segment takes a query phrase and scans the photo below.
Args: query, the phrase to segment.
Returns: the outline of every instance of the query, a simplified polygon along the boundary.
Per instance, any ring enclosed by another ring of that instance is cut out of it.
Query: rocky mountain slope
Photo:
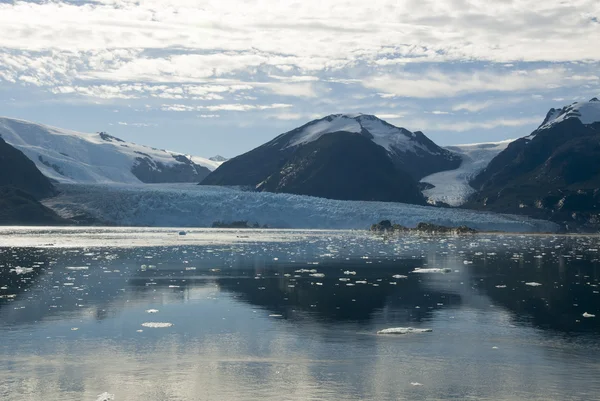
[[[26,157],[23,153],[9,145],[0,137],[0,225],[53,225],[66,223],[66,221],[59,217],[51,210],[41,204],[39,199],[57,194],[50,180],[39,171],[33,162]]]
[[[0,134],[5,141],[21,151],[32,160],[44,175],[59,182],[68,183],[146,183],[197,182],[205,177],[220,164],[220,162],[158,149],[127,142],[103,132],[92,134],[81,133],[10,118],[0,118]]]
[[[357,115],[337,114],[316,120],[281,135],[269,142],[249,152],[225,162],[202,181],[203,185],[249,186],[263,191],[291,193],[346,200],[379,200],[423,204],[425,200],[418,188],[418,180],[435,172],[459,167],[461,160],[460,156],[439,147],[420,132],[411,132],[403,128],[396,127],[372,115]]]
[[[575,103],[560,109],[551,109],[540,127],[530,135],[514,141],[502,152],[491,161],[487,168],[478,175],[470,184],[480,192],[473,196],[465,206],[473,208],[492,211],[524,214],[540,218],[548,218],[561,223],[567,228],[578,227],[582,229],[595,229],[600,226],[600,101],[595,98],[588,102]]]

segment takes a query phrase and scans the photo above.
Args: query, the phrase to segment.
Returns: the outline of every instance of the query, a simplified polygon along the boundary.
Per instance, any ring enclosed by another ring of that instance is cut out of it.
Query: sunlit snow
[[[136,144],[109,137],[106,141],[98,134],[83,133],[47,126],[26,121],[8,118],[0,118],[0,134],[6,142],[20,150],[35,163],[38,168],[44,175],[60,182],[71,183],[141,183],[131,170],[137,158],[148,157],[167,166],[175,165],[180,163],[173,156],[183,156],[178,153]],[[210,171],[215,169],[222,163],[195,156],[185,156],[195,163],[207,167]]]

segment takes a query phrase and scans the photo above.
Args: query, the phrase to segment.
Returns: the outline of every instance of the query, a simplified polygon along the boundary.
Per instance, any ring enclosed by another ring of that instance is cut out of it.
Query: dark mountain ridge
[[[458,167],[461,161],[460,157],[449,151],[439,147],[420,132],[411,132],[403,128],[396,127],[374,116],[337,114],[313,121],[279,136],[259,147],[225,162],[202,181],[201,185],[249,186],[261,191],[290,193],[346,200],[372,200],[426,204],[418,186],[418,179],[435,172]]]

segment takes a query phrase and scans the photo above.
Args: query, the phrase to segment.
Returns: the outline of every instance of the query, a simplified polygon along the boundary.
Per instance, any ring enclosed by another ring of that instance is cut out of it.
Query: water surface
[[[135,229],[4,229],[1,233],[0,266],[0,400],[220,400],[443,400],[587,400],[600,399],[600,352],[600,241],[595,237],[497,235],[458,237],[383,237],[360,232],[339,231],[195,230],[179,237],[177,230]],[[433,332],[395,336],[377,335],[378,330],[393,327],[428,328]],[[446,268],[448,273],[412,273],[419,268]]]

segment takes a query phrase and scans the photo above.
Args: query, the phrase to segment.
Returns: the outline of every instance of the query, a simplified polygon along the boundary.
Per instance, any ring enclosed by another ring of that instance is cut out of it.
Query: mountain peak
[[[410,131],[404,128],[397,127],[386,122],[373,115],[363,114],[334,114],[312,121],[292,132],[295,132],[288,142],[287,147],[294,147],[307,144],[315,141],[319,139],[324,135],[336,132],[343,132],[360,134],[366,136],[378,145],[383,146],[389,153],[414,151],[416,147],[426,151],[426,145],[419,142],[416,135]]]
[[[564,107],[560,109],[551,108],[539,129],[544,129],[549,128],[558,123],[571,118],[577,118],[585,125],[594,124],[592,123],[600,122],[600,100],[595,97],[588,102],[576,102]]]

